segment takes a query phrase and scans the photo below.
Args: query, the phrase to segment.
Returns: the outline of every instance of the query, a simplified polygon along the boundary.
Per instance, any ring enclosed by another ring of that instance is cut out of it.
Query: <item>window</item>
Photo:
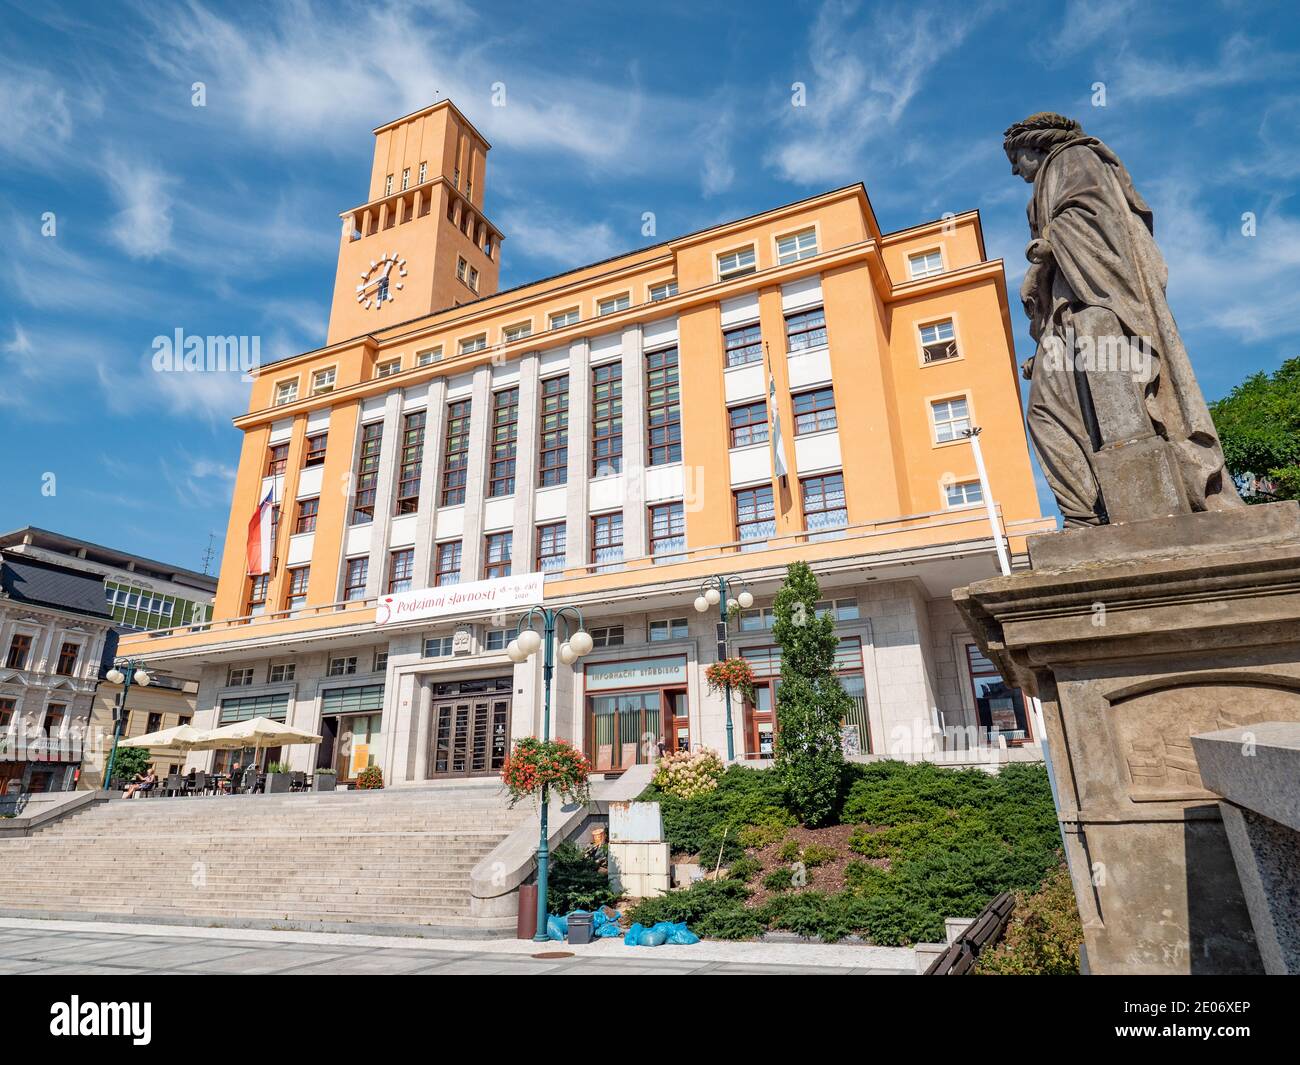
[[[717,260],[719,280],[725,280],[753,273],[756,271],[755,249],[751,246],[748,248],[718,255]]]
[[[470,266],[468,272],[468,279],[467,283],[471,289],[477,293],[479,288],[479,272],[477,268]]]
[[[809,229],[798,233],[780,238],[777,242],[777,259],[778,265],[786,265],[810,257],[815,256],[818,252],[817,241],[815,229]]]
[[[572,308],[564,311],[552,313],[549,319],[549,326],[551,330],[557,330],[578,323],[579,319],[579,308]]]
[[[393,187],[393,174],[387,174],[385,181],[385,196],[391,195]]]
[[[1022,693],[1005,682],[992,662],[982,654],[975,644],[967,644],[966,657],[979,727],[988,728],[993,737],[1004,735],[1009,745],[1019,746],[1031,738]]]
[[[485,561],[484,572],[485,580],[509,576],[511,572],[512,532],[489,533],[485,539]]]
[[[441,506],[459,505],[465,503],[467,468],[468,464],[471,403],[469,399],[449,403],[445,432],[446,436],[441,496]]]
[[[74,676],[80,653],[80,644],[73,642],[63,642],[60,649],[56,670],[57,674],[63,676]]]
[[[422,367],[427,366],[442,360],[442,350],[440,346],[435,348],[425,350],[417,353],[416,358],[416,367]]]
[[[375,651],[372,672],[385,672],[387,668],[389,652],[385,651]]]
[[[373,521],[374,509],[382,442],[382,422],[373,422],[363,426],[356,480],[356,490],[351,521],[352,525],[363,524]]]
[[[940,249],[934,249],[929,251],[912,254],[908,258],[910,278],[914,280],[930,277],[944,272],[943,259]]]
[[[427,175],[427,162],[421,162],[419,165],[417,183],[422,184],[426,181]]]
[[[734,448],[768,442],[768,410],[766,402],[755,402],[728,408],[728,418],[730,438],[730,446]]]
[[[649,297],[651,302],[656,302],[671,298],[678,294],[678,283],[674,280],[660,284],[651,286],[649,290]]]
[[[803,478],[800,483],[805,526],[810,532],[844,528],[848,523],[847,509],[843,477],[841,473]]]
[[[271,445],[268,450],[268,455],[266,476],[273,477],[282,475],[286,472],[289,443]]]
[[[648,465],[653,466],[680,462],[682,458],[680,412],[679,360],[677,346],[646,354],[647,391],[646,404],[647,413]]]
[[[775,514],[773,492],[771,484],[734,491],[737,538],[742,544],[742,550],[750,550],[764,546],[766,539],[775,534]]]
[[[684,507],[681,501],[651,506],[649,512],[650,536],[650,553],[656,560],[669,562],[680,561],[685,547],[685,526]]]
[[[618,569],[623,559],[623,513],[619,511],[614,513],[592,516],[591,521],[591,561],[596,564],[596,572],[606,572]]]
[[[50,737],[59,735],[66,715],[66,704],[51,704],[47,709],[42,728],[45,736]],[[156,714],[149,715],[150,727],[149,731],[157,731],[161,723],[161,714]]]
[[[345,601],[357,601],[366,598],[366,589],[368,578],[368,557],[356,557],[348,559],[346,563],[344,597]]]
[[[7,730],[11,724],[16,706],[16,699],[4,697],[0,699],[0,730]]]
[[[453,168],[453,184],[458,190],[460,186],[460,169],[458,166]]]
[[[449,636],[428,638],[424,641],[423,656],[427,658],[450,657],[453,653],[454,636]]]
[[[825,346],[827,342],[824,308],[819,307],[786,315],[787,351],[792,354],[805,350]]]
[[[461,356],[486,349],[487,343],[485,333],[470,338],[462,339],[459,343],[459,349]]]
[[[551,523],[537,527],[537,556],[538,570],[543,573],[558,572],[563,570],[565,566],[567,531],[566,522]]]
[[[819,615],[830,612],[836,622],[858,620],[860,616],[858,601],[854,598],[818,601],[814,606],[814,612]]]
[[[614,626],[596,627],[588,629],[593,641],[593,649],[619,647],[624,645],[624,625],[615,625]]]
[[[504,338],[507,343],[514,342],[526,338],[532,334],[532,323],[529,321],[506,327],[503,331]]]
[[[269,575],[261,574],[250,578],[249,598],[245,612],[246,616],[258,616],[264,612],[269,582]]]
[[[792,397],[795,420],[795,436],[837,428],[837,421],[833,389],[828,387],[796,394]]]
[[[592,475],[597,476],[622,472],[622,457],[621,362],[617,361],[592,368]]]
[[[460,540],[437,544],[435,568],[435,586],[448,586],[458,584],[460,580],[462,552],[462,545]]]
[[[964,431],[970,428],[968,404],[965,396],[942,400],[932,401],[931,410],[936,442],[941,443],[961,439]]]
[[[312,390],[315,395],[332,392],[335,386],[337,375],[337,369],[333,367],[314,372],[312,379]]]
[[[228,671],[228,675],[227,686],[251,686],[254,682],[254,674],[255,672],[253,667],[231,667]]]
[[[295,680],[296,664],[275,664],[270,666],[268,681],[271,683],[283,683]]]
[[[287,574],[289,579],[286,600],[286,609],[291,611],[300,609],[306,605],[310,566],[302,566],[288,569]]]
[[[298,501],[298,511],[294,529],[295,535],[315,532],[319,506],[319,497],[302,499]]]
[[[630,307],[630,294],[625,293],[599,301],[598,314],[602,316],[626,310]]]
[[[333,677],[356,674],[357,670],[358,659],[355,655],[347,657],[339,657],[330,659],[326,675]]]
[[[953,321],[949,319],[944,321],[920,327],[920,335],[923,352],[923,362],[927,364],[954,358],[958,356]]]
[[[959,507],[980,504],[984,501],[981,485],[979,481],[971,481],[945,485],[945,492],[946,506],[951,507]]]
[[[755,608],[740,611],[738,626],[740,631],[745,632],[771,630],[774,624],[775,616],[773,608],[769,607]]]
[[[410,168],[404,168],[402,173],[401,188],[404,191],[408,189],[410,184]]]
[[[291,380],[278,382],[275,389],[274,406],[289,404],[297,399],[298,389],[298,382],[296,378]]]
[[[281,513],[281,504],[273,504],[271,514],[271,524],[270,539],[273,546],[276,543],[278,535],[278,529]],[[142,606],[144,599],[142,596]]]
[[[32,636],[25,634],[17,633],[12,636],[6,659],[6,667],[10,669],[17,669],[21,670],[26,668],[32,644]]]
[[[493,397],[493,416],[490,447],[489,497],[511,496],[515,490],[516,455],[518,439],[519,389],[515,387],[496,392]]]
[[[465,282],[467,277],[467,273],[468,265],[466,261],[463,257],[458,257],[457,262],[457,276],[460,281]]]
[[[562,485],[567,482],[568,443],[568,411],[569,397],[568,376],[545,379],[541,384],[540,439],[539,454],[539,487]]]
[[[323,465],[325,461],[328,437],[326,432],[307,435],[305,453],[304,466],[309,468]]]
[[[414,553],[414,548],[406,548],[390,552],[387,590],[388,594],[410,591],[413,585]]]
[[[514,633],[514,629],[491,629],[485,631],[483,648],[487,651],[500,651],[505,649]]]
[[[726,330],[723,334],[726,367],[739,366],[761,361],[763,357],[761,331],[759,323]]]
[[[650,622],[648,632],[650,642],[659,642],[677,639],[683,639],[689,637],[689,622],[687,618],[675,618],[673,619],[654,620]]]
[[[375,374],[376,379],[394,375],[400,372],[401,368],[401,362],[400,357],[382,362],[376,365]]]
[[[426,421],[428,416],[425,411],[416,411],[404,416],[395,513],[399,515],[418,512]]]

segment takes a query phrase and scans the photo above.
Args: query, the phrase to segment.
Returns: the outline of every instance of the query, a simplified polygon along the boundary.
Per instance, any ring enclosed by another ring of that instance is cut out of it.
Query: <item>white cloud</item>
[[[549,262],[561,268],[575,267],[602,260],[627,250],[634,242],[630,239],[619,242],[611,226],[603,222],[584,223],[575,221],[552,209],[533,206],[512,208],[505,214],[503,228],[509,236],[512,259],[522,258],[534,262]]]
[[[770,152],[768,160],[785,180],[807,185],[852,180],[860,175],[867,148],[875,141],[894,137],[897,124],[929,75],[947,55],[959,47],[988,12],[987,4],[952,10],[906,6],[877,7],[865,21],[856,18],[859,5],[838,0],[827,0],[821,7],[810,34],[808,58],[813,77],[803,79],[807,85],[807,106],[795,107],[785,102],[782,143]]]
[[[1107,80],[1113,88],[1129,100],[1138,101],[1181,96],[1256,82],[1290,77],[1300,59],[1300,55],[1276,51],[1266,42],[1237,33],[1224,40],[1216,59],[1211,62],[1172,62],[1153,57],[1145,46],[1140,53],[1126,48],[1118,63],[1115,77]]]
[[[1080,50],[1107,38],[1111,44],[1127,40],[1129,30],[1138,14],[1134,0],[1069,0],[1065,9],[1065,15],[1055,41],[1055,51],[1059,55]]]
[[[152,259],[165,254],[172,249],[173,201],[170,193],[171,179],[161,171],[140,162],[112,154],[104,160],[103,171],[118,211],[110,223],[109,234],[112,241],[133,259]]]
[[[0,149],[7,158],[45,169],[53,166],[64,156],[73,132],[72,108],[66,91],[45,71],[7,61],[5,68],[0,71]]]

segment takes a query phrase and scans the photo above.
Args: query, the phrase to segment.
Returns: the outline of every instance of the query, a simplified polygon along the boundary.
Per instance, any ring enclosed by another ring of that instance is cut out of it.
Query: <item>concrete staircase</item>
[[[532,812],[527,803],[509,811],[498,781],[379,791],[107,801],[88,806],[27,836],[0,838],[0,911],[6,915],[81,916],[89,914],[120,919],[258,927],[327,928],[340,931],[419,931],[460,935],[495,935],[514,930],[514,917],[470,915],[470,871]]]

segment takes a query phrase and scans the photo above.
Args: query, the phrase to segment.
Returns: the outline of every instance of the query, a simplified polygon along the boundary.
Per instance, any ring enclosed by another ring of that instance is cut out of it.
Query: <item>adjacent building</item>
[[[176,623],[200,626],[211,620],[216,578],[42,529],[29,527],[0,535],[0,650],[4,654],[0,685],[0,795],[100,786],[103,767],[115,728],[114,711],[122,689],[101,682],[124,634]],[[122,735],[138,735],[177,723],[193,714],[197,685],[161,669],[154,672],[151,687],[133,689]],[[158,752],[158,768],[171,767]]]
[[[1034,743],[1024,706],[968,638],[949,599],[951,588],[997,572],[995,541],[966,429],[980,426],[990,491],[1014,557],[1028,534],[1053,528],[1038,507],[1023,426],[1003,265],[987,258],[976,211],[883,233],[862,184],[834,190],[502,292],[496,286],[504,236],[484,213],[488,143],[452,103],[444,101],[375,129],[373,168],[364,202],[345,210],[327,345],[259,368],[239,428],[244,436],[214,614],[200,625],[172,624],[123,641],[132,655],[198,681],[196,726],[209,727],[261,714],[319,732],[326,742],[286,752],[298,768],[332,767],[347,781],[364,765],[379,765],[390,785],[497,773],[513,739],[541,732],[540,664],[506,657],[519,611],[475,607],[542,580],[546,603],[580,608],[596,648],[576,666],[559,668],[552,731],[582,746],[599,772],[618,772],[657,746],[727,748],[726,707],[703,673],[720,654],[749,658],[759,679],[754,699],[734,707],[732,739],[737,759],[772,757],[779,653],[771,636],[771,601],[790,561],[812,565],[841,637],[840,677],[857,704],[845,731],[860,750],[925,758],[958,728]],[[693,609],[703,582],[721,574],[755,598],[719,635],[717,614]],[[249,518],[269,493],[274,505],[272,572],[250,577],[245,550]],[[402,613],[392,603],[423,588],[428,610]]]

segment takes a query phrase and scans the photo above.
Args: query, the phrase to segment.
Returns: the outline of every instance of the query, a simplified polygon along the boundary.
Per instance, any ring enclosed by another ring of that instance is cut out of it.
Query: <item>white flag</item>
[[[785,460],[779,413],[776,396],[776,388],[773,374],[769,373],[769,408],[772,430],[770,437],[774,475],[783,479],[788,475]]]

